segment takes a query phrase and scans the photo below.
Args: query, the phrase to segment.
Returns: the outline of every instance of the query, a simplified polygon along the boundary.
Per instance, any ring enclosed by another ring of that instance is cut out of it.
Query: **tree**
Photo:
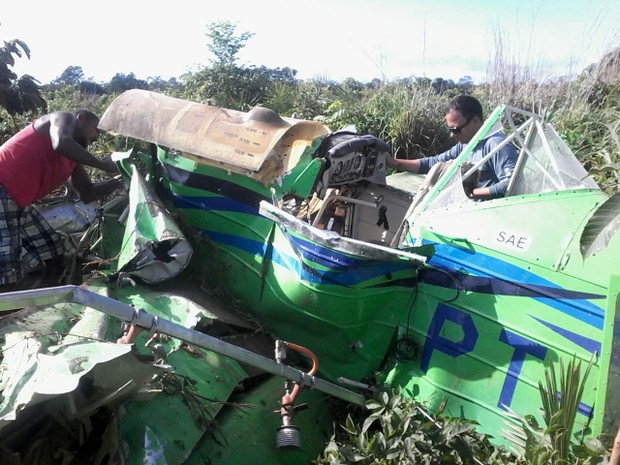
[[[228,21],[220,21],[208,24],[206,36],[211,40],[207,45],[208,50],[216,56],[217,60],[210,60],[215,64],[226,67],[230,67],[234,66],[237,59],[238,52],[244,47],[246,42],[255,34],[247,32],[235,36],[236,25]]]
[[[0,48],[0,107],[6,111],[11,118],[15,115],[47,108],[47,104],[40,92],[40,87],[37,80],[31,76],[25,75],[18,77],[11,68],[15,65],[15,57],[20,58],[25,55],[29,60],[30,56],[30,50],[24,42],[18,39],[8,41],[4,41],[4,46]]]
[[[168,94],[169,95],[175,94],[179,94],[183,89],[183,85],[176,77],[172,77],[166,80],[159,76],[149,76],[146,80],[149,90]]]
[[[127,90],[132,89],[148,89],[148,85],[146,81],[142,80],[136,78],[134,72],[127,74],[118,73],[114,76],[113,76],[108,85],[108,88],[111,93],[121,93]]]
[[[432,79],[431,86],[436,94],[441,94],[448,90],[456,87],[454,81],[450,79],[446,80],[440,77]]]
[[[460,78],[457,84],[457,87],[462,90],[467,91],[471,90],[474,86],[474,81],[472,77],[468,75],[467,75]]]
[[[105,95],[105,90],[104,86],[89,79],[88,80],[84,79],[84,74],[83,69],[79,66],[68,66],[61,74],[61,75],[43,87],[44,91],[55,91],[69,87],[76,89],[82,94],[97,95]]]
[[[87,80],[79,82],[78,86],[79,92],[82,94],[102,95],[106,94],[104,86],[100,84],[93,81]]]
[[[261,104],[273,96],[273,87],[277,84],[294,84],[296,71],[289,68],[281,68],[272,69],[261,66],[242,67],[236,64],[238,52],[245,46],[245,42],[255,34],[247,32],[237,35],[235,30],[237,26],[227,21],[220,21],[208,25],[206,35],[212,40],[207,46],[216,58],[210,67],[206,67],[197,72],[183,77],[186,88],[186,97],[195,100],[227,108],[247,111],[251,107]]]
[[[64,86],[69,85],[73,86],[77,85],[83,81],[84,77],[83,69],[79,66],[68,66],[61,74],[61,75],[51,82],[51,84],[60,86]]]

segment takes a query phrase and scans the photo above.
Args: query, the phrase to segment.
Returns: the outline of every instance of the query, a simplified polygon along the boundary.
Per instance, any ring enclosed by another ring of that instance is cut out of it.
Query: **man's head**
[[[464,143],[468,143],[483,124],[483,113],[481,103],[475,98],[468,95],[462,95],[453,99],[449,104],[446,110],[445,116],[447,128],[455,139],[459,142]]]
[[[99,120],[98,116],[86,109],[75,110],[74,114],[76,118],[76,124],[74,132],[74,139],[85,148],[99,138],[99,132],[98,128]]]

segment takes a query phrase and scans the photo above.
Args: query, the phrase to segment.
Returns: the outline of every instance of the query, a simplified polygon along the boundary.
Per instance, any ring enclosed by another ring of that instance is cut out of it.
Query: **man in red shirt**
[[[13,136],[0,147],[0,291],[12,290],[23,277],[24,261],[26,256],[31,268],[37,263],[45,265],[49,271],[58,269],[64,257],[64,247],[61,239],[31,204],[46,196],[66,182],[77,192],[81,200],[88,203],[111,193],[122,186],[122,181],[118,178],[93,183],[83,165],[88,165],[112,173],[119,173],[116,164],[109,159],[101,159],[92,155],[86,148],[99,137],[99,118],[87,109],[74,112],[58,111],[42,116]]]

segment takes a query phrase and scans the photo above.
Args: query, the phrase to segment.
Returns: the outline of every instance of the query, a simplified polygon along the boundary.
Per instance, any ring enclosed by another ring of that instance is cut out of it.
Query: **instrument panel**
[[[357,150],[353,150],[347,153],[330,154],[331,164],[324,177],[328,186],[333,186],[347,184],[365,180],[378,184],[385,184],[386,173],[387,169],[387,152],[374,147],[366,147]]]

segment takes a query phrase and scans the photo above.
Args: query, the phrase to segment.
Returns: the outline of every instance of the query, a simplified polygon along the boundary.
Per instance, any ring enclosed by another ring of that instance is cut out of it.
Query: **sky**
[[[43,84],[55,79],[69,66],[81,66],[85,78],[107,83],[117,73],[134,73],[139,80],[154,77],[168,79],[207,66],[213,57],[208,50],[207,24],[227,20],[236,25],[237,35],[247,32],[254,34],[238,54],[238,65],[297,69],[299,79],[341,80],[350,77],[365,82],[378,78],[392,80],[408,77],[439,77],[456,80],[469,75],[477,83],[486,80],[488,63],[499,56],[508,62],[529,68],[542,78],[575,74],[620,44],[620,0],[241,0],[176,0],[172,2],[137,0],[109,0],[92,3],[81,0],[33,0],[21,2],[5,0],[0,10],[0,41],[20,39],[30,47],[31,58],[19,57],[13,69],[18,75],[29,74]]]

